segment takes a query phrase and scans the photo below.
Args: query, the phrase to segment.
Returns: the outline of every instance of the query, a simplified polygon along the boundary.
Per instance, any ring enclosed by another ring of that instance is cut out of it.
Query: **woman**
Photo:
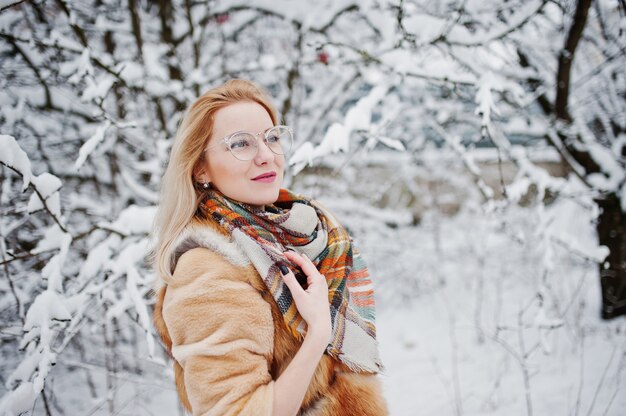
[[[277,126],[277,116],[265,92],[248,81],[232,80],[202,95],[189,109],[180,125],[163,180],[159,208],[155,221],[155,267],[162,284],[158,291],[153,319],[163,341],[175,361],[175,375],[179,396],[185,408],[195,415],[386,415],[387,411],[376,374],[382,370],[375,337],[373,290],[364,264],[345,231],[332,215],[316,202],[281,189],[286,154],[292,143],[292,132],[287,126]]]

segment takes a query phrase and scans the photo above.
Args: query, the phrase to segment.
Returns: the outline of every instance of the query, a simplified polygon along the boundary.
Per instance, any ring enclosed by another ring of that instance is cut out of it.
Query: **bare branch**
[[[18,1],[14,1],[14,2],[3,6],[3,7],[0,8],[0,13],[3,12],[8,9],[16,6],[19,5],[25,1],[27,0],[19,0]]]
[[[578,0],[575,14],[564,47],[559,56],[559,63],[556,84],[556,90],[555,113],[558,118],[571,122],[571,117],[568,111],[568,104],[570,81],[570,72],[578,44],[586,24],[588,13],[592,0]]]

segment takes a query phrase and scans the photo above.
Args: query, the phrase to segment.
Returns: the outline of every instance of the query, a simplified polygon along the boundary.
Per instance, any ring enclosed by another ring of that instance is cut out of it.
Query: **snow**
[[[107,130],[111,124],[109,120],[107,120],[99,126],[96,131],[81,147],[79,151],[79,155],[73,167],[78,170],[83,165],[87,158],[104,139]]]
[[[63,233],[60,239],[59,253],[53,256],[44,267],[41,274],[43,278],[48,280],[48,288],[61,292],[63,291],[63,274],[62,269],[67,258],[71,243],[72,243],[72,236],[67,233]]]
[[[22,177],[23,182],[22,191],[26,190],[33,179],[33,175],[31,171],[31,166],[29,158],[26,154],[20,147],[16,140],[11,136],[0,134],[0,148],[4,150],[0,154],[0,163],[4,164],[9,167],[15,169]]]
[[[278,61],[277,63],[276,57],[270,54],[264,54],[260,57],[259,62],[260,66],[265,70],[271,70],[277,67],[278,65]]]
[[[314,158],[341,151],[347,152],[349,149],[349,141],[351,130],[346,124],[337,123],[333,123],[328,129],[322,141],[315,149],[314,154]]]
[[[152,96],[159,97],[174,93],[182,92],[183,88],[182,84],[178,81],[173,81],[173,80],[165,82],[159,80],[150,78],[146,80],[145,87],[146,91]]]
[[[149,43],[151,44],[145,44],[142,50],[145,62],[146,73],[149,77],[153,77],[157,79],[167,79],[166,67],[160,63],[161,56],[165,54],[167,47],[166,45]]]
[[[505,36],[515,28],[520,26],[526,22],[532,16],[536,14],[542,9],[546,2],[542,0],[531,0],[523,3],[523,6],[513,16],[508,18],[507,24],[496,24],[495,28],[491,28],[487,31],[479,29],[475,34],[470,33],[466,30],[461,30],[460,26],[455,26],[455,30],[452,30],[448,38],[451,43],[465,46],[478,45],[482,45],[501,38]]]
[[[103,269],[108,262],[111,261],[111,258],[119,246],[121,238],[116,235],[111,235],[111,236],[93,247],[88,254],[86,259],[80,268],[79,277],[82,280],[89,279],[97,275],[98,272]]]
[[[346,152],[350,151],[350,137],[353,132],[368,130],[372,124],[372,115],[373,109],[383,98],[389,89],[389,85],[381,84],[373,87],[366,96],[359,99],[346,113],[343,123],[336,122],[331,124],[324,136],[320,144],[314,147],[306,141],[301,148],[297,149],[289,161],[290,165],[296,165],[296,174],[302,167],[306,166],[305,162],[311,165],[315,160],[331,154],[337,153],[341,151]],[[396,142],[392,142],[392,146],[404,148]]]
[[[34,385],[30,382],[23,382],[14,390],[2,397],[0,401],[0,409],[3,409],[7,415],[19,415],[30,410],[37,397],[39,392],[35,390]]]
[[[24,326],[24,331],[29,331],[36,327],[42,327],[47,326],[49,321],[53,320],[64,321],[71,319],[71,315],[64,306],[64,303],[61,297],[55,292],[50,290],[46,290],[36,297],[33,303],[30,307],[26,316],[26,320]]]
[[[2,111],[5,120],[4,127],[6,129],[10,129],[14,125],[16,121],[22,119],[24,111],[25,100],[24,98],[20,98],[14,107],[10,105],[3,106]]]
[[[289,164],[292,168],[295,175],[308,165],[313,165],[313,161],[315,148],[311,142],[306,142],[296,149],[292,155],[289,160]]]
[[[308,30],[312,28],[320,28],[324,26],[340,11],[354,4],[353,0],[321,0],[310,4],[305,14],[301,5],[297,2],[286,0],[249,0],[242,4],[229,4],[223,1],[217,2],[214,13],[218,14],[226,12],[231,8],[240,7],[256,8],[270,11],[289,20],[299,21],[301,25],[301,30]],[[370,2],[368,1],[361,1],[361,6],[367,8]]]
[[[405,146],[403,145],[401,141],[393,139],[388,137],[382,136],[375,136],[376,139],[392,149],[399,151],[403,151],[406,150]]]
[[[4,9],[20,3],[20,1],[12,0],[0,0],[0,8]]]
[[[59,191],[62,185],[61,180],[57,177],[47,172],[45,172],[33,178],[33,183],[37,189],[42,198],[46,200],[51,196]]]
[[[126,287],[134,308],[137,311],[140,323],[145,330],[145,333],[149,356],[154,358],[155,352],[155,342],[150,330],[152,323],[148,309],[144,299],[145,293],[139,293],[138,284],[146,282],[140,282],[141,278],[136,268],[131,266],[127,268],[127,272]],[[146,245],[141,247],[144,254],[146,251]]]
[[[115,82],[116,81],[114,77],[108,74],[105,74],[95,81],[91,77],[86,78],[87,86],[84,90],[81,96],[81,100],[84,102],[89,102],[93,100],[97,102],[103,100]]]
[[[104,227],[115,230],[122,234],[145,234],[151,232],[152,222],[157,208],[153,206],[147,207],[140,207],[135,205],[131,205],[123,210],[118,217],[113,223],[102,223],[101,225]]]
[[[75,60],[63,62],[59,69],[60,74],[69,78],[69,82],[77,84],[85,75],[93,76],[95,71],[91,63],[91,54],[89,48],[84,48],[82,53]]]
[[[551,237],[556,240],[559,244],[566,247],[578,255],[583,256],[599,264],[603,262],[609,253],[608,247],[598,245],[596,233],[592,228],[578,219],[580,217],[587,218],[588,224],[595,224],[600,210],[596,208],[588,212],[580,206],[583,203],[590,207],[596,207],[590,196],[582,200],[577,202],[570,199],[564,199],[554,203],[552,210],[555,214],[548,217],[547,221],[550,225]],[[584,187],[579,181],[572,178],[570,182],[561,190],[565,193],[572,194],[584,192]]]
[[[136,62],[132,61],[126,61],[119,64],[118,66],[121,70],[119,73],[120,78],[124,80],[128,86],[139,86],[143,85],[144,77],[144,70],[143,66]]]
[[[147,188],[141,185],[138,181],[133,178],[131,173],[125,169],[121,169],[120,172],[121,176],[131,192],[135,195],[151,203],[158,203],[158,193]]]
[[[486,72],[479,81],[475,101],[478,105],[475,113],[481,117],[481,122],[482,126],[488,126],[491,122],[491,112],[498,113],[491,91],[495,86],[495,82],[494,75],[490,72]]]
[[[388,370],[382,377],[385,394],[393,416],[404,416],[437,414],[496,415],[527,414],[523,380],[524,366],[531,372],[530,393],[533,414],[556,414],[576,405],[576,392],[581,389],[580,408],[591,409],[594,392],[598,389],[596,412],[617,415],[626,405],[623,396],[609,407],[609,399],[626,376],[606,354],[615,348],[619,355],[625,352],[621,333],[626,327],[625,319],[606,325],[598,316],[600,294],[593,263],[571,262],[560,251],[552,291],[563,307],[570,301],[573,305],[563,318],[558,318],[544,306],[528,317],[521,334],[526,340],[528,349],[537,342],[542,352],[532,352],[520,362],[522,352],[517,342],[517,308],[533,296],[533,275],[536,269],[521,247],[509,241],[489,226],[489,222],[465,212],[456,218],[440,220],[436,229],[432,217],[416,229],[402,228],[394,233],[398,240],[384,240],[407,246],[406,253],[394,257],[395,265],[389,270],[388,255],[396,252],[394,248],[380,246],[373,236],[367,236],[366,257],[372,265],[378,300],[377,326],[383,362]],[[578,210],[562,220],[592,232],[587,216]],[[438,253],[429,235],[435,231],[445,235],[445,244]],[[611,360],[611,383],[601,384],[604,368]],[[585,367],[583,380],[579,372],[581,359]],[[577,321],[576,314],[584,312],[583,322]],[[554,207],[554,216],[562,212],[560,207]]]
[[[57,177],[46,172],[32,178],[32,182],[38,193],[32,193],[29,200],[28,207],[28,212],[31,213],[44,209],[44,200],[46,208],[56,217],[60,219],[61,215],[60,196],[58,192],[62,185],[61,181]]]
[[[61,230],[57,224],[54,224],[46,230],[43,238],[38,241],[37,246],[30,253],[36,254],[55,249],[59,249],[66,244],[65,240],[67,237],[67,233]]]
[[[397,49],[393,49],[383,53],[379,58],[385,66],[397,73],[403,75],[409,75],[413,77],[435,80],[447,81],[452,83],[465,84],[475,84],[477,81],[476,77],[469,73],[464,71],[460,71],[457,65],[450,62],[441,54],[437,52],[431,52],[428,57],[414,55],[405,50]]]
[[[403,20],[403,24],[405,28],[416,36],[419,43],[428,43],[438,38],[443,32],[448,25],[448,21],[442,18],[422,13],[418,10],[412,10],[414,5],[412,4],[407,4],[405,8],[405,16]]]

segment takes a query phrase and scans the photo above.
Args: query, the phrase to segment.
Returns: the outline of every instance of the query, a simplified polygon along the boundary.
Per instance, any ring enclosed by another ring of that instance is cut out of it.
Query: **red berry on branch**
[[[328,65],[329,57],[327,53],[322,51],[323,52],[319,52],[317,57],[319,62],[324,63],[322,64]]]
[[[229,14],[227,13],[220,13],[222,14],[218,14],[215,18],[216,22],[221,25],[222,24],[223,24],[229,20]]]

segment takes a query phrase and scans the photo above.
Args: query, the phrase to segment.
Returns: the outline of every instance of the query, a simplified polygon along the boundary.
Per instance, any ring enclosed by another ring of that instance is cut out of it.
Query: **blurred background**
[[[0,1],[0,415],[181,415],[166,353],[155,336],[150,317],[155,276],[145,260],[161,177],[183,110],[204,91],[231,78],[248,78],[268,89],[283,120],[294,129],[296,139],[284,186],[322,201],[346,224],[369,265],[376,291],[378,339],[386,370],[381,376],[391,415],[622,415],[626,410],[626,59],[626,3],[622,0],[372,0],[268,1],[160,0]]]

